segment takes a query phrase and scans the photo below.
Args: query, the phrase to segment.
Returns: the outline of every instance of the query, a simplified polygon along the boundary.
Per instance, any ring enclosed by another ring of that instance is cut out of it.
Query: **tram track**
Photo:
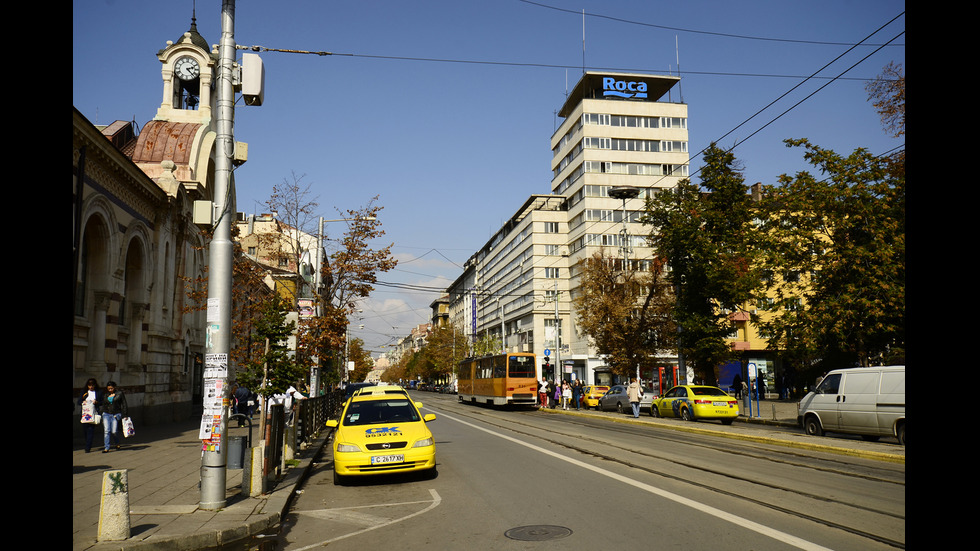
[[[722,489],[715,485],[699,482],[688,477],[670,474],[628,459],[622,454],[603,453],[575,443],[595,444],[645,459],[666,462],[688,470],[694,470],[708,475],[723,477],[770,492],[775,491],[791,494],[806,499],[843,507],[904,522],[905,515],[844,501],[795,488],[790,488],[747,477],[730,470],[722,470],[679,460],[668,455],[616,444],[610,441],[587,436],[562,428],[569,425],[591,429],[599,428],[594,424],[570,418],[547,427],[525,421],[514,415],[503,416],[501,411],[480,408],[479,413],[472,410],[472,405],[438,402],[433,409],[444,408],[446,413],[450,413],[586,455],[632,468],[678,483],[694,487],[798,518],[840,530],[899,549],[906,549],[903,542],[799,510],[786,507],[739,492]],[[808,456],[792,451],[739,443],[737,450],[725,447],[724,453],[733,453],[752,459],[796,468],[857,478],[879,483],[905,486],[904,481],[896,480],[899,472],[889,469],[896,478],[888,478],[855,472],[841,468],[842,461]],[[717,446],[664,436],[658,433],[640,431],[613,423],[609,423],[601,429],[632,437],[641,437],[649,441],[663,441],[717,451]],[[814,461],[822,463],[837,463],[829,466],[814,465]],[[780,454],[778,459],[767,454]]]

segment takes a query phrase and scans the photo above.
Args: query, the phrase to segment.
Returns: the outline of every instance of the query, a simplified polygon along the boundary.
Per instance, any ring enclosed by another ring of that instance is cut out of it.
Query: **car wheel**
[[[809,415],[804,420],[804,430],[807,435],[816,436],[824,436],[824,431],[818,418],[814,415]]]
[[[344,477],[338,474],[336,470],[334,470],[333,473],[333,484],[336,485],[343,485],[344,481]]]
[[[722,419],[722,423],[725,425],[732,425],[734,420],[735,419],[729,418],[731,419]]]
[[[685,421],[693,421],[693,417],[691,413],[689,408],[685,407],[681,409],[680,413],[681,415],[681,419]]]
[[[906,442],[905,441],[905,424],[903,423],[898,426],[897,431],[897,437],[901,446],[905,446]]]
[[[620,414],[624,414],[625,413],[624,410],[622,403],[618,402],[617,403],[616,408],[618,413]]]
[[[650,411],[650,413],[651,417],[658,418],[660,417],[658,408],[657,408],[655,404],[651,404]]]

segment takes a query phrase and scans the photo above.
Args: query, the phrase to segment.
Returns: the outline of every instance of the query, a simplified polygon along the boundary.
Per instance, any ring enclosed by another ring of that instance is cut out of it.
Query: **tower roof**
[[[207,41],[198,31],[196,24],[196,17],[192,15],[192,19],[190,29],[184,33],[173,42],[173,44],[179,44],[184,41],[185,35],[189,35],[191,44],[200,48],[206,52],[210,52],[211,48]],[[163,53],[168,48],[163,48],[158,53],[158,55]]]
[[[619,81],[636,81],[645,83],[647,89],[645,98],[641,100],[633,99],[619,99],[619,101],[641,101],[654,102],[659,100],[679,81],[681,77],[643,74],[623,73],[608,73],[586,72],[572,90],[558,114],[563,118],[568,116],[583,99],[608,99],[603,97],[603,81],[607,78],[612,78]]]

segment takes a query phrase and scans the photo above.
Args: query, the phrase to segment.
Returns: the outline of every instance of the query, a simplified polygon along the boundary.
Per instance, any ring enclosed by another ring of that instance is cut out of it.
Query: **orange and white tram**
[[[511,405],[536,406],[537,402],[537,379],[535,355],[531,353],[510,353],[484,356],[464,359],[458,366],[458,401],[500,406]]]

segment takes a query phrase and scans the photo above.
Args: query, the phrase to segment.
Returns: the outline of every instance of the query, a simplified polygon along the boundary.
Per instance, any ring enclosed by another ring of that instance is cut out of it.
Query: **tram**
[[[468,358],[460,362],[458,369],[458,398],[460,402],[501,406],[513,405],[533,406],[537,404],[536,356],[532,353],[510,353]]]

